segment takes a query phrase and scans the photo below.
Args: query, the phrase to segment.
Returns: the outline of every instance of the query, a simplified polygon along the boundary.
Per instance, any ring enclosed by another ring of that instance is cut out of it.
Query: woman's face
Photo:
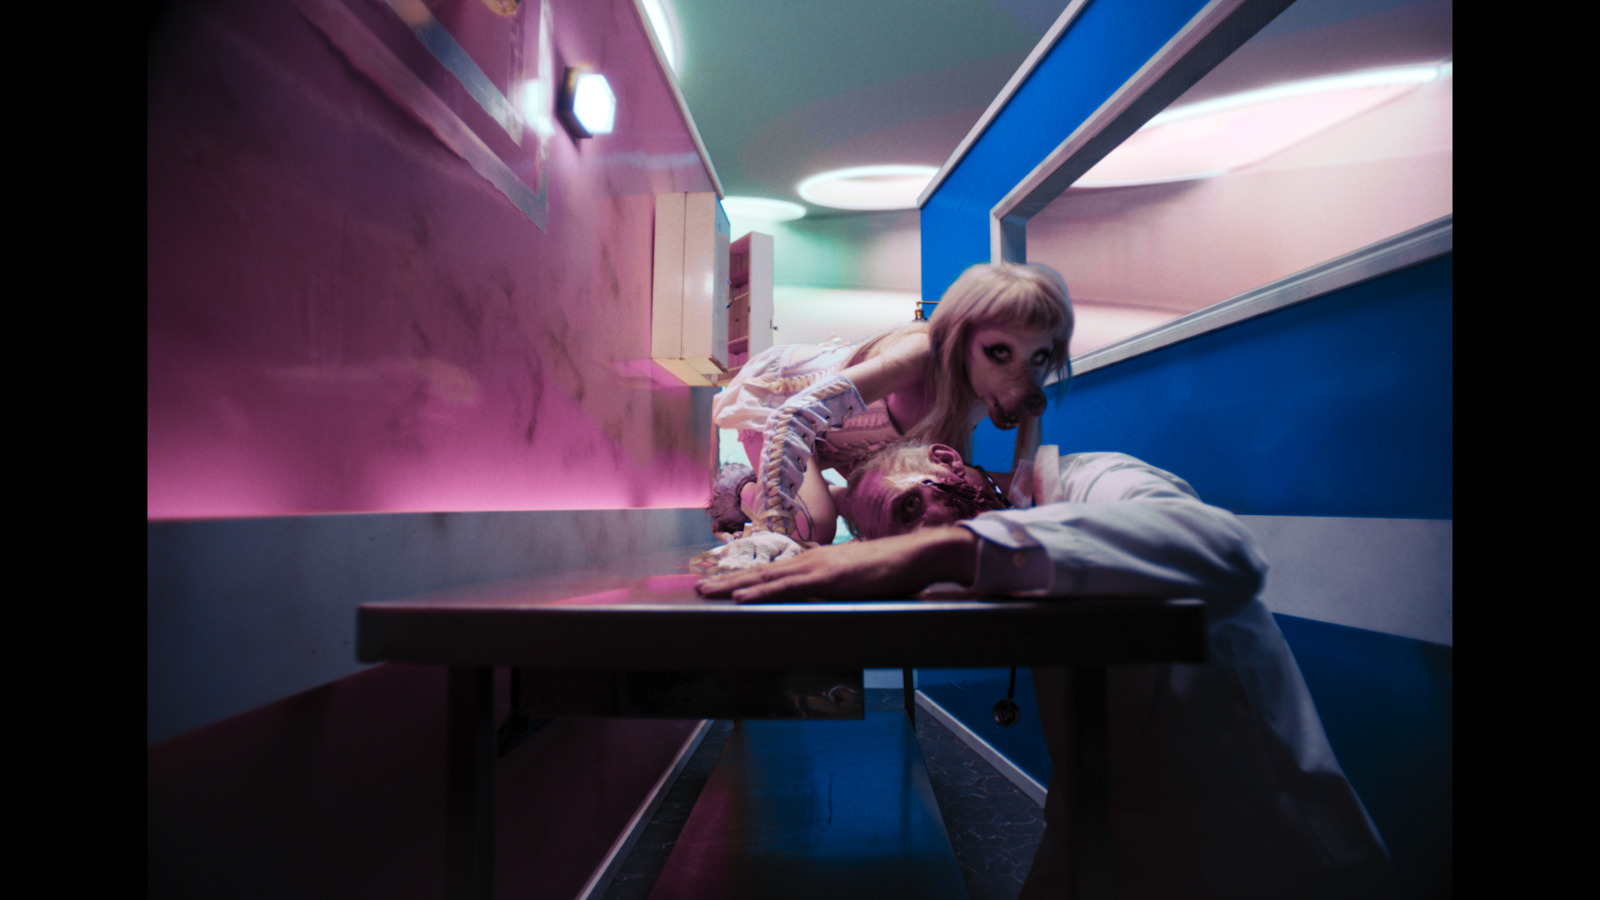
[[[1041,384],[1050,366],[1053,336],[1049,333],[998,326],[985,326],[974,330],[967,348],[966,359],[969,385],[976,396],[984,403],[990,420],[999,428],[1010,429],[1019,424],[1023,415],[1040,415],[1047,405]]]

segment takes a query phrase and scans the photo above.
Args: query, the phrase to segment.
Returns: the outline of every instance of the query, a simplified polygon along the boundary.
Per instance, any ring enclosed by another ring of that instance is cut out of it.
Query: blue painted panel
[[[1387,844],[1405,895],[1416,900],[1450,897],[1452,888],[1453,808],[1453,651],[1450,647],[1285,615],[1275,615],[1314,699],[1334,752]]]
[[[989,260],[988,211],[1125,82],[1206,4],[1201,0],[1097,0],[1088,6],[1049,52],[921,210],[923,299],[935,301],[967,266]]]
[[[1129,453],[1186,478],[1207,502],[1244,514],[1453,519],[1453,257],[1445,257],[1079,376],[1042,421],[1043,442],[1059,444],[1064,452],[1114,450]],[[981,465],[1009,466],[1013,437],[986,426],[974,437],[974,457]]]
[[[1043,437],[1066,451],[1108,449],[1130,452],[1183,475],[1210,502],[1247,514],[1451,518],[1453,514],[1453,261],[1447,257],[1085,375],[1046,414]],[[1450,896],[1451,677],[1449,648],[1367,631],[1278,616],[1327,726],[1329,738],[1395,855],[1397,869],[1410,897]],[[988,211],[1203,5],[1185,0],[1099,0],[1091,4],[921,210],[923,299],[935,301],[963,269],[989,258]],[[1033,776],[1047,782],[1049,763],[1036,723],[1001,730],[989,719],[989,707],[1004,693],[1007,671],[921,671],[922,689]],[[1015,437],[984,422],[974,439],[974,460],[988,467],[1008,469]]]
[[[1449,647],[1345,626],[1274,614],[1317,707],[1332,748],[1388,846],[1405,895],[1413,900],[1450,897],[1453,838],[1453,650]],[[994,724],[988,710],[1005,692],[1009,670],[919,669],[919,688],[1033,777],[1048,785],[1050,770],[1047,748],[1037,722],[1037,704],[1028,670],[1019,670],[1017,697],[1024,718],[1007,730]]]

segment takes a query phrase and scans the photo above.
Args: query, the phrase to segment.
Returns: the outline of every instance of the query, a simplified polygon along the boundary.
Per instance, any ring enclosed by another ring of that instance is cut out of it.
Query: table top
[[[519,666],[528,668],[633,670],[951,667],[991,667],[1203,661],[1206,643],[1205,604],[1194,599],[1074,598],[981,598],[951,586],[938,586],[915,597],[866,601],[751,604],[701,598],[694,590],[696,574],[657,565],[658,574],[638,574],[651,565],[634,561],[611,570],[489,582],[404,599],[359,604],[357,616],[357,656],[360,661],[467,666]]]

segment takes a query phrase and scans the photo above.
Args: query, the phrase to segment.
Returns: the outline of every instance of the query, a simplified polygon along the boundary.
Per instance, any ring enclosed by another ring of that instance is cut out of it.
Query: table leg
[[[904,667],[903,672],[903,686],[904,704],[910,723],[914,730],[915,724],[915,708],[914,671],[913,667]]]
[[[1072,672],[1074,719],[1077,737],[1075,749],[1078,779],[1072,834],[1076,845],[1071,857],[1075,860],[1079,897],[1088,900],[1113,897],[1112,848],[1109,777],[1109,739],[1106,674],[1105,667],[1078,667]]]
[[[493,670],[489,668],[450,667],[448,678],[448,749],[447,893],[451,900],[491,900],[493,892],[493,771],[496,747],[493,723]]]

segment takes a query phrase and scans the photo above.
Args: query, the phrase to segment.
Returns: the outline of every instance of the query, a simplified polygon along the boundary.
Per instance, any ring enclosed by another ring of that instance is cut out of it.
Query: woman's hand
[[[805,547],[786,536],[775,532],[756,531],[752,534],[731,539],[721,546],[704,552],[691,560],[691,566],[701,570],[707,578],[750,569],[791,558],[803,552]]]
[[[730,574],[706,578],[696,585],[702,597],[731,598],[741,603],[801,601],[811,599],[893,599],[909,596],[937,582],[971,583],[976,575],[977,535],[963,527],[954,526],[924,529],[904,535],[871,541],[859,540],[811,549],[786,560]]]

